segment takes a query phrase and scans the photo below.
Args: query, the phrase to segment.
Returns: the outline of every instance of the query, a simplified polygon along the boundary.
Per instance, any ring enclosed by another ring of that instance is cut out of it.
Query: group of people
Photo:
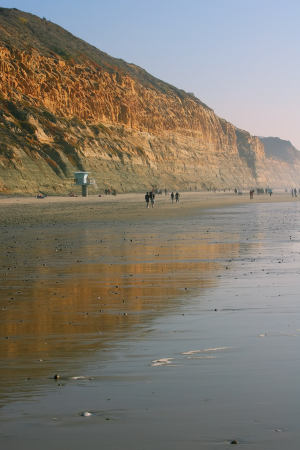
[[[291,192],[293,198],[294,196],[297,197],[297,189],[295,188],[296,189],[291,189]],[[300,194],[300,190],[299,188],[299,192]]]
[[[271,198],[273,192],[272,189],[269,188],[264,190],[263,188],[258,188],[257,191],[258,196],[259,194],[263,194],[265,191],[265,193],[270,195]],[[255,191],[253,188],[251,191],[250,189],[250,199],[253,199],[253,195]]]
[[[105,189],[105,195],[111,195],[111,194],[115,196],[117,195],[117,193],[116,189]]]
[[[180,201],[179,200],[180,195],[178,191],[177,191],[175,195],[174,196],[174,192],[171,193],[171,197],[172,203],[174,203],[174,199],[175,197],[176,203]]]
[[[154,191],[151,191],[146,193],[145,198],[147,208],[149,208],[149,203],[151,203],[152,207],[153,208],[155,204],[155,195]]]
[[[146,203],[146,207],[149,208],[149,204],[151,203],[152,208],[154,207],[155,203],[155,191],[153,190],[151,191],[146,193],[145,198]],[[174,198],[178,204],[180,195],[178,191],[174,194],[174,192],[171,193],[171,200],[173,204],[174,202]]]

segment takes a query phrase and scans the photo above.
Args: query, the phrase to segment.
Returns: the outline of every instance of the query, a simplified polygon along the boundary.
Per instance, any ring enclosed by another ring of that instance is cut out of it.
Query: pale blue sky
[[[211,107],[220,116],[255,135],[274,136],[289,140],[300,150],[300,88],[300,0],[126,0],[71,0],[0,0],[1,7],[14,7],[46,18],[60,25],[79,37],[111,55],[139,65],[155,76],[189,92],[194,92],[196,96]]]

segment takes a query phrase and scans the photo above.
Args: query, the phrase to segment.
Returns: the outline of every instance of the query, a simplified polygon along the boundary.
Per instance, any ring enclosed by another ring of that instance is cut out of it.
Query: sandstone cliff
[[[292,165],[296,161],[300,161],[300,152],[292,145],[290,141],[283,140],[277,137],[259,137],[260,140],[264,145],[265,152],[267,156],[272,157],[273,156],[282,160],[290,162]]]
[[[135,191],[148,189],[153,186],[166,187],[170,189],[207,188],[242,188],[258,186],[287,187],[300,185],[300,160],[296,157],[288,159],[265,152],[263,142],[220,118],[207,106],[194,96],[153,77],[139,67],[111,57],[80,40],[58,26],[38,17],[13,9],[0,8],[0,192],[26,194],[41,192],[48,193],[65,193],[73,189],[73,172],[84,170],[91,172],[101,190],[112,187],[120,191]]]

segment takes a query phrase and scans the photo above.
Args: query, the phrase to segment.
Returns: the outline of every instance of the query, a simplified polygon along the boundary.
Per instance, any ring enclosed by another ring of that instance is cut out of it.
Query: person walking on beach
[[[149,207],[149,203],[150,199],[149,192],[147,192],[145,196],[146,206],[148,209]]]
[[[172,204],[174,201],[174,194],[172,191],[171,196]]]
[[[152,207],[153,208],[155,204],[155,195],[156,194],[152,193],[151,201]]]
[[[180,195],[177,191],[175,195],[176,201],[176,203],[180,201],[179,200]]]

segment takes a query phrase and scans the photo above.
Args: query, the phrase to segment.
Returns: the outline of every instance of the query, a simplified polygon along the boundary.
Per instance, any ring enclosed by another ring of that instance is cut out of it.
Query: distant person
[[[179,192],[176,192],[175,196],[176,200],[176,203],[179,202],[179,198],[180,196]]]
[[[167,189],[165,189],[165,195],[167,195],[168,191],[167,193]]]
[[[251,190],[250,191],[250,199],[253,199],[253,192],[255,191]]]
[[[154,207],[155,203],[155,193],[152,193],[151,201],[152,209]]]
[[[149,204],[150,198],[149,192],[147,192],[145,196],[146,206],[148,208],[149,208]]]
[[[172,191],[171,196],[172,204],[174,201],[174,194]]]

